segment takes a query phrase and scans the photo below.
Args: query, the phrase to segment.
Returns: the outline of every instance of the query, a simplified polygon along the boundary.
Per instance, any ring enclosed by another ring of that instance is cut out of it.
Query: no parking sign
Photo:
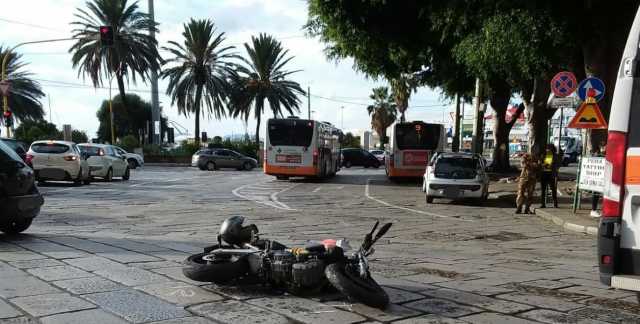
[[[571,72],[566,71],[562,71],[557,74],[552,78],[551,83],[551,89],[556,97],[566,97],[572,94],[576,89],[578,85],[575,75]]]

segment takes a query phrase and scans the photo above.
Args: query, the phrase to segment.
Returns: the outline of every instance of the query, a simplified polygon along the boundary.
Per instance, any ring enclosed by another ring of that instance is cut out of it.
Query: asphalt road
[[[640,308],[633,293],[607,289],[597,281],[594,237],[569,233],[533,215],[513,215],[512,196],[494,192],[485,206],[439,200],[427,206],[416,182],[392,183],[385,178],[383,170],[357,169],[342,170],[336,178],[324,181],[297,180],[280,182],[259,172],[225,171],[208,172],[189,168],[147,167],[133,172],[131,181],[98,182],[80,187],[63,184],[48,184],[40,189],[45,195],[45,206],[33,225],[25,234],[15,237],[0,236],[0,321],[39,320],[45,323],[119,323],[123,322],[146,323],[354,323],[377,322],[420,323],[620,323],[640,322]],[[379,243],[371,263],[375,277],[388,291],[394,305],[384,312],[348,302],[335,295],[296,296],[275,294],[269,291],[218,287],[188,280],[181,273],[180,262],[187,256],[214,242],[220,222],[231,215],[242,215],[259,226],[261,235],[292,245],[325,238],[348,238],[355,247],[377,219],[395,223],[386,237]]]

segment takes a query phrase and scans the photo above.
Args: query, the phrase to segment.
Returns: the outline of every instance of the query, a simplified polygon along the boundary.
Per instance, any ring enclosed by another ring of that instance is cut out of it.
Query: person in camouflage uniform
[[[517,208],[516,210],[516,214],[522,213],[522,207],[525,206],[524,214],[528,214],[531,213],[530,207],[532,203],[537,177],[538,162],[528,153],[522,156],[521,163],[521,171],[518,183],[518,189],[516,201]]]

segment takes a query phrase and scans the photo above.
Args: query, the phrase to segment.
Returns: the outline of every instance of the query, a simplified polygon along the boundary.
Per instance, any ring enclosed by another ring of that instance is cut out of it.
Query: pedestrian
[[[542,169],[540,181],[541,181],[541,186],[542,194],[541,196],[542,200],[540,208],[546,208],[546,202],[547,188],[551,189],[554,208],[558,208],[557,193],[557,183],[558,171],[560,164],[559,157],[557,153],[555,145],[551,144],[548,144],[541,158]]]
[[[525,206],[524,213],[528,214],[532,213],[530,209],[533,199],[533,194],[534,194],[537,176],[538,163],[530,154],[526,153],[522,155],[521,162],[521,171],[518,183],[518,188],[516,202],[517,207],[516,214],[521,214],[523,205]]]

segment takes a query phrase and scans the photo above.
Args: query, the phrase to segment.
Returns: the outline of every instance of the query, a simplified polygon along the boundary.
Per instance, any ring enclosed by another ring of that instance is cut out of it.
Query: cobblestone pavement
[[[513,215],[512,196],[494,195],[484,207],[440,200],[427,207],[417,183],[388,183],[382,170],[348,169],[332,180],[279,182],[256,171],[249,172],[231,171],[208,172],[185,168],[147,168],[134,172],[130,181],[100,182],[82,188],[52,183],[41,188],[46,200],[41,214],[25,234],[12,237],[0,235],[0,323],[369,323],[629,323],[640,322],[640,311],[634,294],[605,288],[598,281],[593,237],[568,232],[535,216]],[[221,220],[232,215],[244,215],[259,226],[263,236],[289,244],[302,244],[307,240],[342,236],[358,243],[376,219],[395,222],[389,233],[379,244],[371,262],[375,278],[385,287],[393,303],[386,311],[348,303],[338,295],[315,295],[303,297],[275,293],[261,288],[218,287],[205,283],[190,281],[182,275],[180,262],[214,240]]]

